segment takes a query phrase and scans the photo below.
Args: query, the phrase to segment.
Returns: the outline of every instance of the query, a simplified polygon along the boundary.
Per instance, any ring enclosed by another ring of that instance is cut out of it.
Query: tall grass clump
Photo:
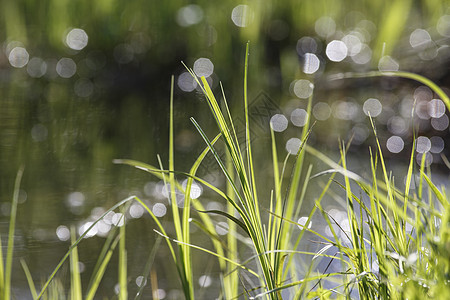
[[[222,102],[218,101],[204,77],[198,78],[192,70],[187,68],[201,88],[220,133],[213,138],[208,137],[200,124],[192,117],[192,122],[206,144],[206,148],[198,158],[189,172],[176,172],[173,163],[173,94],[171,98],[169,161],[169,169],[164,169],[160,160],[159,168],[140,162],[122,159],[114,162],[130,165],[149,172],[168,183],[176,237],[169,237],[158,219],[147,209],[157,224],[161,235],[165,238],[176,265],[186,298],[194,298],[191,248],[197,249],[218,257],[223,275],[221,296],[225,299],[242,297],[250,298],[282,299],[283,290],[290,289],[289,298],[335,298],[390,299],[437,298],[442,290],[449,294],[450,263],[449,258],[449,200],[444,187],[436,187],[432,181],[432,174],[424,165],[425,158],[417,171],[414,160],[414,146],[411,152],[404,190],[398,188],[384,158],[374,122],[370,118],[377,147],[369,150],[371,179],[363,178],[347,168],[347,150],[350,144],[341,144],[339,163],[307,144],[312,125],[308,122],[301,133],[301,146],[292,163],[287,155],[280,171],[275,135],[271,130],[274,187],[270,195],[260,195],[252,147],[247,92],[248,48],[247,44],[244,74],[244,92],[245,142],[243,146],[239,142],[235,126],[222,88]],[[225,200],[228,206],[227,211],[205,211],[199,201],[190,199],[190,188],[193,180],[203,184]],[[224,192],[196,175],[197,168],[209,151],[213,155],[227,182],[227,188]],[[340,223],[320,204],[325,197],[333,194],[332,185],[345,193],[348,227]],[[189,220],[191,216],[191,206],[197,210],[202,223],[198,225],[212,237],[214,251],[190,243]],[[391,76],[413,79],[427,85],[440,96],[446,105],[450,107],[448,96],[436,85],[424,77],[406,72],[374,72],[365,74],[345,74],[339,78]],[[315,205],[304,224],[296,223],[307,190],[320,179],[327,177],[319,189],[315,186]],[[215,213],[225,217],[234,229],[229,231],[226,242],[231,249],[225,249],[214,230],[213,221],[210,217]],[[235,230],[239,230],[249,238],[254,255],[245,259],[239,257]],[[324,246],[318,251],[313,253],[299,250],[306,232],[316,236],[316,242]],[[333,238],[326,237],[320,229],[310,228],[309,223],[317,211],[331,230]],[[331,168],[313,175],[314,165],[303,166],[307,154]],[[338,262],[342,269],[328,273],[328,267],[320,273],[314,262],[319,260]],[[312,263],[299,273],[297,259],[301,256],[310,256]],[[243,285],[239,271],[254,277],[254,286]],[[177,188],[185,197],[184,207],[178,207],[174,194]],[[184,190],[174,176],[188,176],[188,185]],[[225,160],[220,155],[216,143],[222,140],[226,150]],[[283,175],[289,163],[293,164],[290,176]],[[308,101],[308,115],[311,111],[312,96]],[[418,188],[411,192],[413,182]]]

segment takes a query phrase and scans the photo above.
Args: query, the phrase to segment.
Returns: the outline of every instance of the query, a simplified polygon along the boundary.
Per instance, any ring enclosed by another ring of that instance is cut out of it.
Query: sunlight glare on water
[[[422,29],[416,29],[410,34],[410,38],[409,40],[411,47],[416,48],[422,49],[426,47],[428,44],[432,42],[430,34],[426,30]]]
[[[29,54],[25,48],[21,47],[15,47],[9,52],[8,59],[11,65],[12,66],[16,68],[21,68],[28,64],[29,58]]]
[[[298,97],[302,99],[306,99],[310,97],[312,95],[314,87],[314,84],[309,81],[310,80],[300,79],[302,80],[297,80],[294,85],[294,94]]]
[[[254,16],[254,14],[251,8],[247,5],[242,4],[233,8],[231,15],[231,18],[234,24],[239,27],[246,27],[252,23]]]
[[[439,118],[443,116],[445,114],[446,110],[445,104],[444,104],[442,100],[438,99],[432,99],[431,101],[427,103],[428,114],[432,117],[435,118]]]
[[[94,222],[88,221],[81,225],[78,229],[78,233],[80,236],[86,232],[89,228],[91,226],[95,223]],[[88,238],[92,237],[96,235],[98,231],[97,226],[97,224],[95,224],[86,234],[84,238]]]
[[[424,136],[419,136],[416,141],[416,151],[419,153],[424,153],[430,151],[431,147],[431,142],[429,138]]]
[[[306,53],[304,57],[304,59],[303,72],[306,74],[314,74],[319,69],[320,65],[320,61],[318,57],[315,54],[311,53]]]
[[[434,136],[430,138],[431,143],[431,147],[430,152],[435,153],[440,153],[444,150],[445,146],[445,143],[442,137],[438,136]]]
[[[352,60],[357,64],[363,65],[369,63],[372,58],[372,51],[370,47],[365,44],[361,44],[361,48],[359,52],[352,56],[351,57]]]
[[[202,195],[203,191],[203,187],[196,182],[194,180],[191,185],[190,197],[193,199],[197,199],[198,198]],[[187,186],[187,179],[185,179],[182,183],[182,188],[185,190]]]
[[[138,287],[141,287],[146,285],[147,284],[147,280],[148,279],[144,278],[144,276],[137,276],[135,282]]]
[[[363,110],[364,112],[367,116],[376,117],[382,112],[382,106],[379,100],[374,98],[370,98],[366,100],[363,105]]]
[[[292,155],[296,155],[298,152],[302,143],[301,144],[301,140],[298,138],[290,138],[286,143],[286,150]]]
[[[319,103],[315,104],[312,110],[312,113],[315,118],[320,121],[324,121],[330,118],[332,110],[330,106],[325,102],[317,102]]]
[[[188,72],[183,72],[183,73],[179,75],[177,82],[179,88],[183,91],[188,92],[192,92],[197,87],[197,83],[190,73]]]
[[[200,276],[198,281],[200,286],[203,287],[208,287],[212,284],[212,280],[210,276],[206,275],[201,275],[203,276]]]
[[[402,151],[404,147],[404,142],[402,138],[398,136],[392,136],[387,140],[386,145],[387,149],[392,153],[398,153]]]
[[[176,20],[179,25],[183,27],[186,27],[200,23],[203,19],[203,12],[202,8],[198,5],[194,4],[190,4],[179,9],[177,13]]]
[[[342,38],[342,42],[344,42],[348,50],[348,56],[350,56],[352,57],[356,55],[360,52],[362,48],[362,44],[360,39],[356,35],[352,34],[348,34]]]
[[[218,235],[225,235],[227,234],[229,230],[229,226],[227,222],[218,222],[215,227],[216,231]]]
[[[298,225],[297,226],[301,229],[303,229],[305,227],[307,220],[308,222],[308,217],[300,217],[297,221]],[[307,228],[310,229],[311,229],[312,225],[312,221],[310,219],[310,223],[309,221]]]
[[[42,59],[38,57],[34,57],[29,60],[29,61],[27,65],[27,72],[30,76],[34,78],[39,78],[46,74],[47,69],[47,65],[45,61]]]
[[[437,21],[436,29],[440,35],[446,37],[450,37],[450,15],[443,15],[443,16],[439,18],[438,23]]]
[[[210,59],[206,58],[198,58],[194,63],[193,69],[196,75],[200,77],[205,76],[203,77],[207,77],[211,76],[214,70],[214,66]]]
[[[165,205],[161,203],[157,203],[153,206],[152,211],[156,217],[162,217],[166,215],[167,211],[167,209]]]
[[[56,230],[56,234],[59,240],[62,241],[66,241],[70,239],[70,231],[67,226],[61,225],[59,226],[58,226]]]
[[[286,117],[284,115],[280,114],[276,114],[270,118],[270,125],[272,129],[276,132],[282,132],[287,129],[288,125],[288,121]]]
[[[144,209],[141,204],[135,203],[134,203],[130,206],[129,211],[129,213],[132,218],[141,218],[144,213]]]
[[[343,60],[347,57],[348,51],[348,49],[345,43],[341,41],[337,40],[334,40],[329,43],[328,44],[326,48],[326,54],[329,59],[334,62],[339,62]]]
[[[382,56],[384,57],[380,58],[378,65],[378,69],[381,71],[387,72],[390,71],[398,71],[399,69],[399,63],[391,57],[389,56]]]
[[[303,127],[307,123],[308,117],[306,110],[297,108],[298,109],[293,110],[290,117],[291,121],[295,126],[299,127]]]
[[[76,63],[70,58],[61,58],[57,63],[56,67],[56,71],[60,77],[65,78],[70,78],[74,75],[75,75],[77,68]]]
[[[66,37],[65,41],[68,47],[74,50],[81,50],[87,46],[88,42],[88,35],[83,29],[75,28],[71,30],[70,30],[66,36]]]
[[[306,37],[302,37],[302,38],[298,40],[296,47],[297,53],[300,55],[304,55],[308,53],[317,53],[319,47],[316,40],[314,38],[307,36]]]
[[[446,130],[449,126],[449,120],[448,116],[444,114],[439,118],[432,118],[431,121],[431,125],[434,129],[438,131],[442,131]]]
[[[318,35],[323,38],[327,38],[331,36],[335,33],[336,28],[336,24],[334,20],[330,17],[326,16],[323,16],[318,19],[315,23],[315,30]]]

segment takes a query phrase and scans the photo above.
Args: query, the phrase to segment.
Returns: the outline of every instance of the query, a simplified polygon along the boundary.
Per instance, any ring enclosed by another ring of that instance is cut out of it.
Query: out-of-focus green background
[[[18,217],[14,275],[15,292],[19,299],[29,297],[18,259],[25,258],[36,280],[45,279],[68,248],[67,228],[74,224],[80,231],[102,211],[130,194],[138,194],[151,204],[167,205],[160,182],[136,170],[111,164],[114,158],[129,158],[157,164],[156,154],[167,162],[168,111],[171,75],[175,81],[176,167],[186,171],[204,145],[188,119],[193,115],[211,136],[216,132],[206,104],[181,62],[194,69],[198,75],[205,74],[219,96],[221,81],[234,115],[239,119],[242,109],[245,44],[250,40],[249,97],[255,108],[254,123],[264,121],[254,131],[255,143],[266,144],[268,120],[275,114],[284,115],[289,122],[279,135],[280,148],[284,149],[286,142],[299,136],[306,100],[303,92],[314,84],[313,117],[317,121],[311,137],[311,144],[331,152],[337,150],[338,139],[354,138],[353,153],[357,154],[373,143],[370,126],[364,111],[378,111],[376,121],[387,157],[395,161],[408,156],[412,134],[412,118],[418,127],[430,165],[438,171],[445,170],[441,155],[448,155],[447,146],[449,142],[448,114],[439,102],[430,90],[413,82],[397,79],[374,79],[330,81],[328,76],[336,73],[399,69],[418,73],[431,79],[444,88],[450,88],[450,0],[404,0],[382,1],[349,0],[279,1],[131,1],[3,0],[0,5],[0,232],[5,239],[15,173],[21,165],[25,166]],[[130,276],[137,274],[141,260],[154,242],[153,224],[137,209],[129,218],[143,219],[130,222]],[[166,262],[159,265],[160,287],[175,300],[177,284],[172,263],[163,253],[159,254]],[[96,237],[87,238],[80,250],[88,274],[109,225],[105,224]],[[202,175],[221,185],[218,169],[211,160],[201,168]],[[112,297],[116,280],[113,274],[103,281],[102,295]],[[205,202],[217,203],[205,193]],[[215,267],[212,257],[206,269]],[[416,113],[412,115],[412,104],[416,102]],[[268,103],[272,109],[259,110]],[[201,266],[196,274],[208,271]],[[261,159],[261,169],[265,168],[265,159]]]

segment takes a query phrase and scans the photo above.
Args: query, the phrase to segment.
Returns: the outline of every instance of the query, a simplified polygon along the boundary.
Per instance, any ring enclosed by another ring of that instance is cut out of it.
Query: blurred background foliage
[[[450,0],[401,0],[379,1],[353,0],[221,1],[67,0],[1,0],[0,5],[0,218],[6,222],[15,174],[20,165],[25,164],[25,174],[21,200],[26,203],[19,211],[19,255],[33,257],[30,268],[44,274],[53,268],[55,255],[46,253],[61,241],[55,230],[59,225],[81,224],[91,216],[92,209],[109,206],[130,193],[142,195],[150,201],[163,201],[144,188],[150,179],[135,171],[112,165],[113,158],[131,158],[156,164],[156,153],[167,161],[168,105],[171,75],[175,75],[176,159],[176,168],[186,170],[204,146],[187,118],[194,116],[213,134],[212,120],[198,90],[184,76],[183,60],[190,68],[201,58],[206,58],[213,66],[209,79],[218,94],[220,79],[236,116],[241,110],[245,42],[250,41],[250,58],[249,87],[250,99],[257,99],[262,90],[278,107],[277,112],[289,115],[297,108],[306,108],[306,101],[294,90],[298,79],[305,79],[315,84],[314,101],[319,103],[315,117],[319,121],[310,140],[321,147],[336,149],[339,137],[346,138],[356,133],[356,146],[367,146],[370,127],[364,122],[363,101],[374,96],[383,106],[383,113],[379,118],[382,142],[395,133],[403,139],[406,146],[411,137],[410,119],[412,103],[433,98],[431,92],[405,80],[375,79],[329,82],[327,75],[340,72],[360,72],[382,69],[397,69],[415,72],[428,77],[444,88],[450,87]],[[430,115],[419,117],[421,134],[439,136],[442,149],[432,154],[437,165],[442,165],[440,154],[449,154],[445,147],[449,142],[448,126],[434,126]],[[344,41],[346,56],[336,59],[325,49],[333,41]],[[305,73],[306,58],[311,52],[320,62],[316,70]],[[338,108],[345,110],[357,109],[361,116],[335,113]],[[285,138],[298,134],[298,128],[292,126],[284,134]],[[202,173],[207,174],[214,172],[207,167]]]

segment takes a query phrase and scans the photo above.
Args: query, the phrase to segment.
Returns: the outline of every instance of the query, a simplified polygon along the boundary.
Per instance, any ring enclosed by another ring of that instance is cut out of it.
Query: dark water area
[[[245,44],[250,39],[249,90],[248,94],[256,165],[263,203],[269,203],[273,180],[269,130],[270,122],[276,133],[280,164],[288,153],[296,152],[306,118],[307,100],[313,94],[311,121],[316,121],[308,142],[339,161],[339,140],[354,139],[348,153],[350,169],[370,178],[368,149],[377,147],[367,114],[374,116],[379,138],[389,165],[401,188],[412,145],[413,129],[419,138],[417,142],[416,167],[424,154],[439,183],[449,186],[449,173],[443,157],[450,157],[449,113],[444,104],[431,89],[419,83],[399,78],[375,78],[331,80],[330,75],[344,72],[389,71],[404,70],[416,72],[431,79],[449,94],[450,88],[450,18],[446,0],[434,13],[413,6],[411,14],[423,16],[428,22],[419,23],[409,20],[400,37],[394,38],[382,30],[383,22],[367,7],[360,7],[361,12],[340,12],[332,19],[329,13],[311,5],[300,19],[290,15],[294,3],[271,11],[257,5],[252,6],[251,16],[236,18],[236,13],[247,14],[241,7],[222,4],[215,13],[211,4],[185,5],[180,0],[173,4],[118,3],[117,7],[98,4],[97,11],[90,13],[86,0],[72,13],[64,4],[59,7],[68,20],[55,16],[46,21],[37,16],[27,18],[29,9],[16,8],[23,18],[16,21],[17,32],[10,28],[0,36],[0,215],[2,250],[6,253],[10,211],[16,173],[23,165],[24,173],[20,189],[16,227],[12,284],[16,299],[31,299],[20,259],[25,260],[36,283],[44,282],[70,247],[70,227],[80,235],[110,207],[131,195],[142,198],[166,226],[168,235],[174,236],[166,190],[162,181],[141,170],[113,163],[113,159],[126,158],[145,162],[157,167],[159,154],[164,168],[168,168],[169,105],[172,74],[174,81],[174,114],[175,170],[188,171],[206,145],[188,118],[194,117],[210,138],[219,133],[203,95],[181,62],[208,79],[217,97],[221,100],[221,82],[237,128],[243,130],[243,89]],[[133,203],[126,212],[129,295],[135,294],[140,284],[137,280],[158,237],[155,224],[139,204]],[[106,237],[122,214],[117,209],[95,227],[91,237],[84,239],[79,246],[83,286],[87,284]],[[163,241],[154,260],[161,300],[182,298],[176,269]],[[218,295],[220,274],[215,257],[194,253],[193,263],[199,298]],[[117,291],[117,253],[114,254],[98,294],[98,299],[113,298]],[[207,156],[198,174],[221,188],[225,188],[225,181],[213,157]],[[225,210],[225,205],[212,192],[197,185],[199,199],[209,209]],[[192,243],[211,248],[211,240],[193,225]],[[302,212],[306,215],[313,205],[318,190],[309,190]],[[67,262],[56,276],[65,286],[69,286],[70,270]],[[308,157],[315,174],[327,168],[324,164]],[[345,210],[335,199],[329,199],[328,209]],[[144,289],[144,299],[151,299],[152,289],[148,284]],[[75,16],[83,12],[88,16],[83,23]],[[382,37],[389,42],[381,56]],[[7,13],[3,12],[1,20],[5,24]],[[312,252],[318,245],[306,245]],[[244,246],[243,255],[252,256]],[[226,220],[218,215],[217,224]],[[51,7],[56,1],[44,1]]]

